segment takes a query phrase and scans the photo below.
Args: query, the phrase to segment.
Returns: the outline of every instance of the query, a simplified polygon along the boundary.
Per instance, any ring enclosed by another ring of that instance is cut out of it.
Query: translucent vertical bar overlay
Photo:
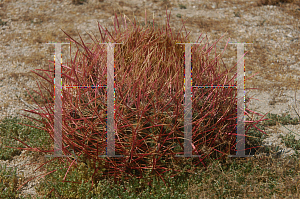
[[[107,155],[99,155],[99,157],[123,157],[123,155],[116,155],[115,152],[115,123],[114,119],[115,113],[115,106],[114,108],[115,102],[115,95],[114,68],[114,45],[117,44],[121,44],[119,43],[112,43],[108,42],[110,43],[99,43],[102,44],[107,44]]]
[[[194,44],[201,44],[199,43],[176,43],[179,44],[185,44],[185,70],[184,87],[185,93],[184,100],[185,98],[184,109],[184,154],[183,156],[179,155],[175,155],[178,157],[199,157],[202,155],[192,155],[192,87],[191,66],[191,45]]]
[[[107,46],[107,155],[110,157],[115,156],[115,141],[114,128],[115,124],[114,119],[114,112],[115,114],[114,107],[114,100],[115,96],[114,92],[114,44],[110,43]]]
[[[229,43],[232,44],[237,44],[237,130],[236,151],[237,149],[236,155],[229,155],[229,157],[251,157],[254,155],[245,155],[245,120],[244,116],[245,106],[245,74],[244,53],[244,44],[253,44],[251,43]]]
[[[98,43],[101,44],[108,44],[107,49],[107,109],[107,155],[101,155],[98,157],[123,157],[123,155],[115,155],[115,141],[114,128],[115,124],[114,119],[114,107],[115,95],[114,86],[115,88],[114,81],[114,44],[123,44],[121,43],[112,43]],[[70,157],[72,156],[68,156],[62,155],[62,104],[61,93],[62,87],[66,87],[62,85],[61,76],[61,44],[70,44],[68,43],[46,43],[49,44],[55,44],[55,54],[57,55],[55,58],[55,69],[54,88],[55,92],[54,99],[55,97],[54,116],[54,157]],[[46,155],[46,157],[53,157],[53,156]],[[95,85],[91,87],[97,87],[99,86]],[[78,86],[71,86],[74,88]],[[81,88],[85,86],[79,86]],[[77,159],[75,155],[76,161]],[[87,87],[91,86],[89,85]]]
[[[185,46],[185,73],[184,86],[185,94],[184,115],[184,133],[185,131],[184,140],[184,156],[187,157],[192,157],[192,95],[191,68],[191,44],[187,43]]]
[[[62,110],[61,91],[61,45],[62,44],[58,43],[55,46],[55,80],[54,78],[55,86],[55,102],[54,107],[55,111],[54,118],[54,156],[62,156]]]
[[[71,157],[73,156],[62,155],[62,105],[61,92],[62,88],[61,69],[61,59],[62,61],[61,52],[61,44],[70,44],[68,43],[46,43],[49,44],[55,44],[55,68],[54,89],[55,91],[54,96],[54,100],[55,98],[54,105],[54,154],[53,156],[49,155],[45,155],[45,157]],[[73,154],[77,162],[77,158],[75,155],[73,150]]]
[[[238,45],[237,43],[237,62],[238,60],[237,67],[237,117],[237,156],[245,156],[245,128],[244,117],[245,103],[244,105],[245,90],[244,85],[245,87],[244,80],[245,75],[244,72],[244,56],[243,58],[244,52],[244,45],[239,43]],[[239,60],[242,59],[243,61]]]

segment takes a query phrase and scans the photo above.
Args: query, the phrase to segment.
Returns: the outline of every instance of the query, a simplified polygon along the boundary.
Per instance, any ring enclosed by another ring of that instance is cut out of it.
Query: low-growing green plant
[[[0,19],[0,25],[3,26],[7,24],[8,23],[1,20],[3,19]]]
[[[17,176],[17,168],[7,168],[5,163],[5,165],[4,166],[0,165],[0,198],[16,198],[20,192],[21,191],[16,191],[19,181],[18,177]]]
[[[41,147],[41,149],[49,148],[52,144],[48,142],[50,136],[46,132],[36,128],[36,125],[32,121],[23,118],[21,119],[17,117],[6,117],[1,121],[0,126],[0,140],[1,138],[0,147],[0,160],[7,160],[12,161],[13,157],[21,154],[23,143],[24,143],[32,147]],[[22,196],[17,197],[20,193],[19,187],[23,182],[16,173],[16,166],[12,172],[12,168],[6,168],[6,165],[2,166],[0,164],[0,198],[17,198],[22,199]],[[32,155],[34,152],[29,150],[28,155]],[[29,127],[35,125],[35,128]]]
[[[58,170],[50,175],[47,175],[45,181],[39,184],[37,188],[38,193],[48,198],[79,198],[77,199],[86,198],[100,198],[98,199],[107,198],[137,198],[135,197],[144,198],[184,198],[187,196],[185,192],[188,186],[188,182],[187,180],[188,174],[183,172],[179,176],[173,177],[169,177],[170,173],[164,174],[168,185],[165,189],[163,181],[153,178],[153,185],[149,187],[147,179],[134,179],[127,181],[123,177],[119,186],[115,186],[112,179],[106,178],[93,183],[96,185],[90,190],[92,183],[92,176],[94,171],[91,170],[92,167],[88,161],[87,165],[81,162],[81,163],[69,170],[69,173],[63,181],[57,180],[62,178],[68,170],[68,166],[58,161],[54,161],[46,166],[48,171],[56,169]]]
[[[44,149],[52,145],[49,142],[49,134],[41,130],[36,128],[37,126],[31,121],[26,120],[15,117],[6,117],[0,124],[0,136],[1,140],[0,147],[0,160],[12,160],[12,157],[21,154],[21,147],[25,145],[20,142],[22,141],[32,147],[44,147]],[[31,150],[28,154],[32,154]],[[25,121],[25,123],[20,123]]]
[[[261,159],[249,159],[245,160],[241,159],[213,160],[211,164],[207,168],[197,169],[192,173],[182,172],[178,175],[173,177],[168,173],[163,174],[167,182],[167,186],[160,180],[153,178],[153,185],[149,187],[147,179],[134,179],[130,180],[122,179],[120,185],[115,185],[112,179],[107,178],[97,182],[93,189],[89,193],[90,187],[83,184],[91,185],[91,177],[92,173],[89,166],[81,163],[77,168],[72,168],[66,178],[64,183],[56,180],[64,176],[67,169],[67,165],[61,170],[63,164],[58,162],[47,165],[48,171],[58,168],[58,171],[46,176],[46,180],[39,185],[38,192],[48,198],[149,198],[223,198],[234,197],[238,198],[242,197],[253,198],[259,197],[264,198],[268,198],[273,197],[275,192],[277,197],[284,197],[289,193],[293,193],[296,198],[299,187],[296,183],[287,182],[289,178],[299,179],[299,161],[297,161],[298,156],[291,156],[287,160],[273,161],[268,157]],[[277,169],[283,169],[280,175]],[[282,183],[282,179],[287,179],[283,182]],[[78,183],[74,183],[77,179]],[[47,195],[51,190],[51,193]]]
[[[76,5],[80,5],[88,1],[86,0],[72,0],[72,3]]]
[[[281,116],[277,114],[268,113],[267,116],[268,119],[269,117],[269,120],[263,122],[263,125],[268,126],[273,126],[279,123],[285,125],[295,125],[299,124],[299,119],[297,118],[291,118],[290,114],[288,114],[286,113],[281,115]]]
[[[295,135],[293,135],[290,133],[284,136],[282,135],[279,135],[280,138],[282,138],[283,142],[284,143],[286,147],[293,148],[296,152],[296,150],[300,150],[300,140],[296,140],[295,137]]]
[[[263,141],[266,137],[266,134],[265,134],[258,130],[254,127],[251,127],[248,132],[245,139],[246,143],[245,148],[246,146],[246,154],[249,154],[254,155],[257,150],[263,145]],[[257,124],[256,127],[263,131],[265,131],[266,130],[264,126],[260,124]]]
[[[186,9],[186,6],[182,4],[179,4],[180,9]]]

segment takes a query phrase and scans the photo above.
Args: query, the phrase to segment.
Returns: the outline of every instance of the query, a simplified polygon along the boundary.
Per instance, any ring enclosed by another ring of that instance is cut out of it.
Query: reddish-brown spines
[[[135,24],[124,31],[115,25],[115,32],[113,36],[99,25],[101,36],[101,41],[95,40],[95,44],[90,47],[73,40],[70,41],[81,46],[85,51],[79,54],[76,60],[70,64],[71,69],[65,68],[63,85],[86,85],[95,82],[99,85],[106,85],[107,60],[106,45],[96,43],[114,42],[123,44],[115,45],[115,108],[116,140],[115,153],[126,157],[112,158],[99,158],[98,155],[105,155],[106,144],[106,105],[107,97],[104,89],[97,89],[97,98],[93,88],[79,88],[63,89],[63,153],[68,156],[73,149],[76,155],[82,157],[84,162],[100,163],[103,174],[114,177],[117,182],[123,174],[143,179],[148,173],[163,179],[162,174],[169,170],[175,173],[181,170],[188,158],[179,158],[174,155],[184,153],[183,143],[184,97],[184,46],[175,43],[188,43],[190,39],[173,35],[168,21],[165,29],[153,30],[151,26],[143,28]],[[223,158],[234,151],[234,147],[236,136],[236,94],[233,89],[193,88],[193,121],[193,154],[204,156],[200,158],[193,158],[193,165],[205,165],[206,158]],[[215,64],[208,56],[213,47],[205,52],[195,45],[192,52],[193,80],[193,85],[207,85],[234,84],[233,80],[227,81],[226,74],[221,75]],[[48,133],[53,137],[54,112],[51,106],[48,116],[35,112],[48,120],[46,124]],[[104,30],[106,38],[102,34],[100,28]],[[93,165],[95,170],[100,169]],[[77,94],[73,94],[75,89]],[[94,182],[98,181],[94,177]]]

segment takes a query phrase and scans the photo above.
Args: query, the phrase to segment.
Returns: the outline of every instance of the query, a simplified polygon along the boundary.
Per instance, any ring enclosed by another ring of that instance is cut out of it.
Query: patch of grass
[[[263,133],[259,131],[254,127],[251,127],[247,133],[246,142],[246,148],[254,147],[258,147],[262,146],[263,140],[265,139],[266,135]],[[250,149],[246,151],[246,154],[254,153],[259,148],[254,148],[256,149]],[[260,124],[255,125],[260,129],[264,131],[266,130],[265,127]]]
[[[280,116],[276,114],[268,113],[267,116],[270,120],[263,121],[263,125],[268,126],[273,126],[277,124],[278,123],[280,123],[284,125],[295,125],[299,124],[299,119],[297,118],[291,118],[290,114],[285,113]]]
[[[49,148],[50,143],[49,142],[50,137],[47,133],[41,130],[19,124],[17,123],[22,123],[30,125],[36,125],[32,122],[27,120],[20,119],[16,117],[12,118],[8,117],[1,122],[0,127],[0,137],[1,141],[0,146],[0,160],[12,160],[14,156],[20,155],[22,150],[7,147],[19,147],[24,148],[23,144],[12,138],[14,137],[22,141],[31,146],[38,147],[45,146],[43,147]],[[11,168],[6,168],[6,165],[2,166],[0,164],[0,198],[17,198],[17,194],[19,194],[21,190],[15,191],[23,182],[18,177],[16,173],[16,166],[14,171],[11,170]],[[29,155],[35,152],[29,151]],[[18,197],[21,199],[22,197]]]
[[[192,165],[185,165],[196,169],[194,173],[187,173],[184,171],[179,175],[174,177],[170,177],[170,172],[165,174],[164,179],[166,179],[167,187],[165,187],[163,182],[154,178],[151,186],[147,185],[148,181],[136,179],[128,180],[121,180],[121,185],[115,185],[113,179],[102,175],[102,171],[97,172],[93,187],[89,193],[92,183],[91,178],[94,173],[90,162],[84,163],[82,157],[78,158],[78,165],[71,168],[65,180],[70,182],[61,182],[67,170],[66,165],[59,159],[45,165],[48,172],[58,168],[58,170],[50,174],[45,177],[45,181],[41,182],[36,188],[37,192],[47,198],[114,198],[118,197],[123,198],[185,198],[190,197],[203,198],[207,197],[211,198],[242,197],[256,197],[269,198],[275,195],[278,197],[291,195],[296,196],[299,192],[299,162],[296,158],[300,156],[292,156],[285,160],[278,160],[274,161],[267,157],[260,159],[251,158],[246,160],[242,158],[240,159],[230,158],[221,161],[217,160],[213,161],[207,169],[203,167],[196,167]],[[46,145],[48,139],[40,132],[30,132],[20,125],[16,124],[19,120],[15,119],[4,119],[1,125],[1,137],[7,140],[13,135],[23,140],[27,138],[32,138],[27,144],[38,145]],[[17,176],[9,170],[1,169],[0,174],[0,184],[1,196],[10,197],[15,197],[17,193],[15,191],[18,183]],[[252,129],[247,134],[253,136],[246,139],[254,145],[259,145],[265,135]],[[292,136],[286,138],[291,145],[295,144]],[[13,153],[7,153],[6,156],[13,156]],[[263,126],[258,126],[263,130]],[[293,183],[289,180],[294,179]],[[37,129],[33,129],[29,131],[34,131]]]
[[[206,169],[196,170],[195,174],[188,174],[183,172],[178,176],[174,177],[166,177],[168,180],[168,187],[164,186],[163,182],[155,179],[152,186],[148,186],[145,181],[136,179],[128,180],[122,180],[120,185],[114,185],[113,180],[108,178],[98,181],[90,193],[88,193],[91,183],[89,179],[93,173],[86,165],[82,163],[67,176],[66,180],[74,182],[79,182],[79,184],[67,182],[60,182],[61,177],[65,174],[67,168],[62,169],[55,173],[39,186],[38,190],[48,198],[63,198],[67,197],[76,198],[185,198],[189,197],[198,198],[223,198],[232,197],[241,198],[245,197],[249,198],[254,197],[269,198],[275,196],[280,197],[299,194],[299,186],[297,182],[300,178],[298,173],[299,163],[295,157],[290,157],[289,160],[279,161],[274,161],[268,158],[259,160],[251,159],[244,160],[242,159],[230,159],[225,162],[215,161]],[[57,164],[50,169],[62,168],[62,164]],[[292,183],[287,180],[291,178],[295,179]],[[51,194],[47,195],[53,188],[55,189]],[[164,175],[169,176],[169,174]]]
[[[12,160],[13,156],[20,155],[22,150],[18,149],[13,149],[19,147],[24,148],[24,145],[18,141],[12,138],[16,138],[22,141],[31,146],[35,147],[46,146],[44,147],[50,146],[49,139],[50,139],[49,134],[39,129],[34,128],[19,124],[17,123],[22,123],[34,126],[36,125],[31,121],[25,121],[16,117],[13,118],[9,117],[10,118],[5,118],[0,124],[0,136],[1,140],[0,149],[0,159],[3,160]],[[5,146],[13,147],[15,148],[9,148]],[[32,153],[31,151],[28,153]]]
[[[152,187],[145,185],[146,181],[135,179],[129,180],[131,181],[122,180],[119,186],[113,185],[113,180],[108,178],[104,178],[96,182],[95,181],[95,185],[90,193],[88,193],[91,186],[91,177],[93,173],[89,167],[83,163],[80,163],[77,168],[73,168],[65,180],[74,182],[78,182],[81,184],[73,183],[60,182],[61,176],[65,175],[67,168],[61,169],[52,175],[46,176],[46,180],[39,185],[38,191],[49,198],[55,198],[59,197],[64,198],[68,197],[71,198],[134,198],[138,197],[141,198],[184,198],[188,195],[184,194],[184,191],[188,188],[188,184],[185,180],[187,176],[183,174],[183,175],[175,179],[170,178],[169,187],[165,188],[162,181],[158,181],[154,179]],[[62,164],[58,161],[48,166],[48,170],[53,170],[62,167]],[[54,187],[55,191],[47,195]]]
[[[284,136],[280,135],[278,136],[281,138],[282,138],[284,143],[286,147],[293,148],[296,152],[296,150],[300,150],[300,140],[296,140],[294,135],[290,134]]]
[[[0,166],[0,193],[1,198],[17,198],[17,196],[20,192],[21,191],[16,191],[18,183],[17,171],[16,169],[18,168],[7,168],[6,165],[2,166],[1,164]]]

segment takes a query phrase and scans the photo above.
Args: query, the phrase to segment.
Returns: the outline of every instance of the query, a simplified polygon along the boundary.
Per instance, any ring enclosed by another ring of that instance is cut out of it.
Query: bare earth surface
[[[299,49],[300,31],[300,2],[271,6],[257,6],[257,1],[239,0],[226,1],[190,0],[181,1],[169,0],[156,0],[143,1],[133,0],[127,1],[113,0],[90,0],[80,5],[75,5],[72,1],[20,0],[0,0],[0,121],[6,116],[19,116],[26,113],[20,109],[32,109],[37,106],[26,94],[26,89],[39,91],[36,82],[42,80],[29,71],[41,68],[48,69],[49,60],[53,60],[54,51],[54,45],[48,45],[47,42],[68,42],[67,37],[60,28],[79,41],[77,29],[85,42],[92,42],[86,32],[100,36],[97,21],[112,32],[114,11],[118,14],[119,19],[125,15],[132,21],[134,17],[141,22],[145,20],[145,8],[147,11],[148,21],[152,21],[154,12],[155,23],[164,25],[166,18],[166,5],[171,13],[171,27],[181,28],[182,24],[181,20],[185,21],[186,30],[190,32],[192,42],[196,42],[201,33],[203,33],[199,42],[207,35],[210,46],[223,35],[224,36],[217,45],[217,55],[222,52],[229,38],[231,42],[254,43],[245,46],[245,52],[249,51],[245,57],[246,79],[257,73],[257,75],[246,81],[246,88],[258,88],[258,90],[246,90],[246,96],[253,97],[249,106],[251,110],[264,114],[268,112],[278,114],[289,113],[293,118],[298,117],[292,106],[294,106],[297,112],[300,108],[300,91],[297,86],[300,73]],[[42,163],[41,159],[37,157],[26,157],[24,153],[19,156],[15,156],[13,161],[0,161],[1,165],[5,162],[11,167],[17,167],[19,176],[25,175],[27,179],[43,172],[32,172],[36,165],[24,165],[35,162]],[[279,124],[269,129],[270,136],[265,140],[266,144],[278,144],[283,149],[287,148],[279,142],[278,135],[288,133],[289,129],[300,135],[299,125],[288,125],[284,127]],[[237,61],[236,45],[228,45],[222,57],[226,66],[231,68]],[[32,181],[22,188],[22,195],[36,195],[34,187],[38,181]],[[62,45],[63,60],[68,58],[68,45]],[[290,155],[294,151],[290,149],[286,149],[284,155]],[[180,9],[179,4],[185,5],[187,9]],[[201,45],[207,42],[205,38]],[[187,35],[183,29],[183,35]]]

